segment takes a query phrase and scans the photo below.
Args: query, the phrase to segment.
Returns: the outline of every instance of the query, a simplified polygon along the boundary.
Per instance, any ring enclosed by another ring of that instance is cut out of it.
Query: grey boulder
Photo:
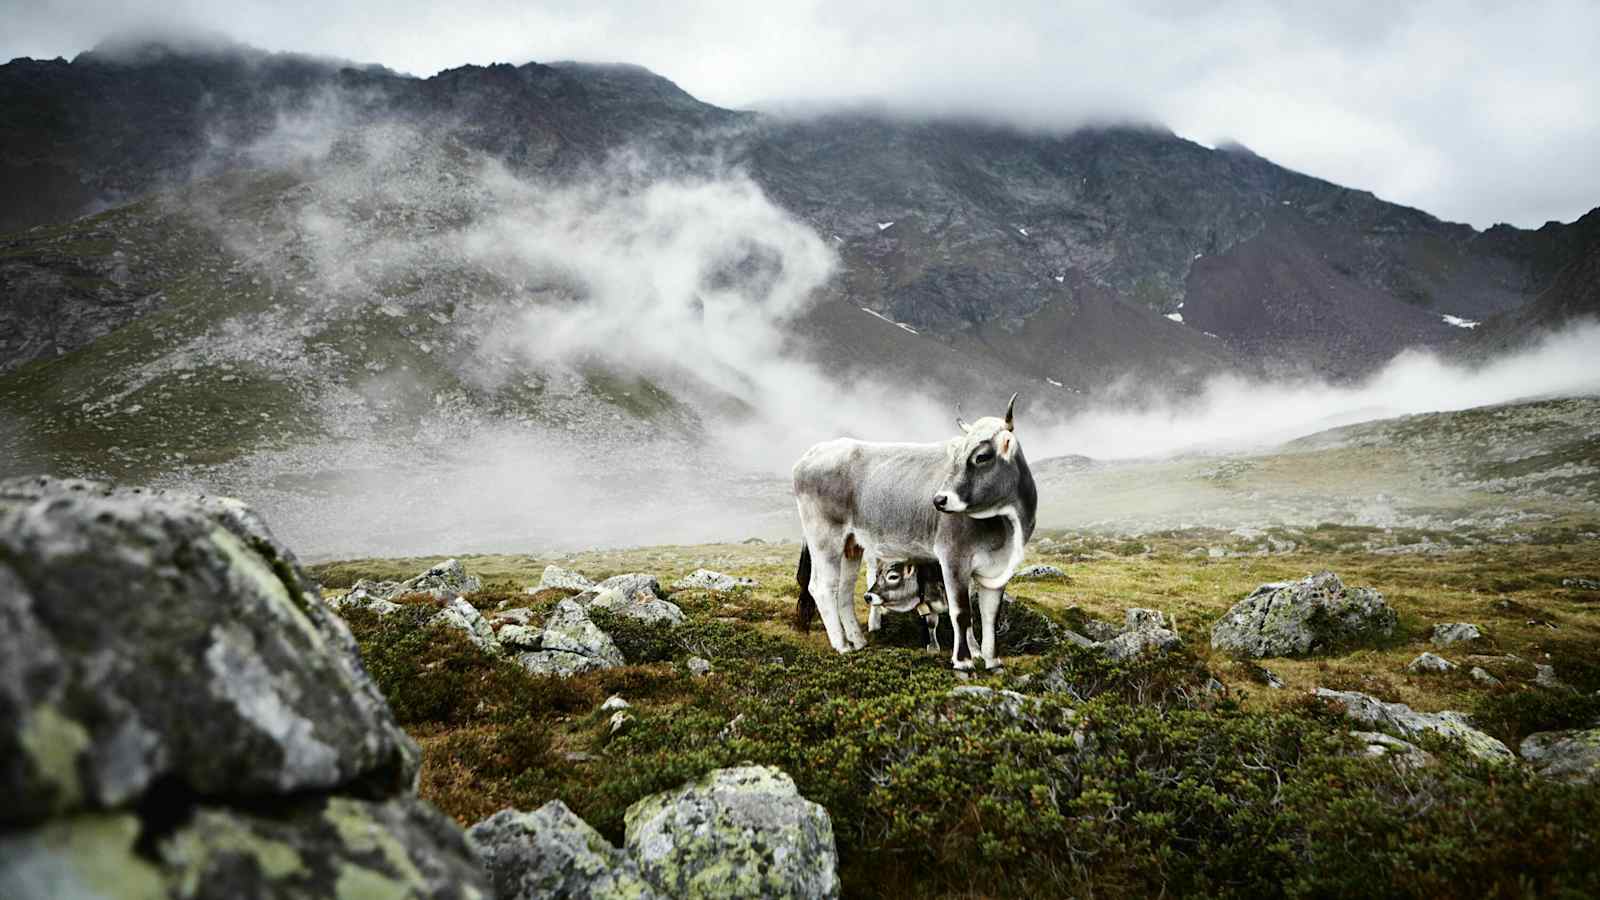
[[[1457,664],[1430,652],[1424,652],[1418,656],[1407,665],[1407,671],[1415,674],[1430,673],[1441,673],[1450,671],[1457,668]]]
[[[1048,564],[1032,564],[1017,570],[1013,575],[1013,579],[1030,580],[1035,580],[1053,578],[1067,578],[1067,573],[1059,567]]]
[[[1435,625],[1431,633],[1432,643],[1436,646],[1443,647],[1458,643],[1478,640],[1483,637],[1481,630],[1477,625],[1469,623],[1445,623]]]
[[[648,881],[665,895],[680,898],[759,897],[768,898],[829,898],[838,897],[837,854],[831,821],[825,809],[801,796],[788,775],[773,767],[753,766],[716,770],[679,788],[641,799],[626,811],[626,846]]]
[[[491,897],[483,869],[460,829],[429,805],[409,796],[379,801],[337,797],[293,799],[270,809],[242,810],[205,805],[194,809],[176,830],[160,834],[147,849],[139,845],[145,830],[136,814],[126,811],[86,813],[23,831],[0,834],[0,898],[192,898],[196,900],[231,900],[242,897],[333,897],[358,896],[453,900]]]
[[[571,598],[559,602],[541,630],[525,626],[512,625],[501,628],[498,634],[499,642],[517,663],[532,673],[566,676],[624,665],[623,656],[610,636],[593,623],[583,608]]]
[[[363,669],[350,631],[321,601],[317,587],[253,512],[236,501],[116,489],[88,482],[27,479],[0,483],[0,795],[7,797],[0,823],[19,825],[71,810],[129,807],[160,781],[202,798],[244,798],[332,789],[352,783],[410,785],[417,769],[418,748],[395,723],[386,703]]]
[[[636,573],[611,577],[571,599],[587,610],[599,610],[651,623],[680,624],[686,619],[680,607],[663,598],[658,579],[652,575]]]
[[[1515,757],[1503,743],[1472,726],[1466,716],[1458,712],[1418,713],[1403,703],[1386,703],[1366,694],[1317,688],[1316,697],[1342,704],[1348,717],[1362,723],[1391,729],[1413,738],[1426,733],[1439,735],[1454,743],[1470,754],[1491,761],[1509,761]]]
[[[1212,648],[1248,658],[1304,656],[1313,652],[1385,638],[1391,634],[1398,618],[1379,593],[1369,588],[1346,588],[1333,572],[1322,572],[1297,581],[1263,584],[1236,605],[1212,626]]]
[[[1600,727],[1583,730],[1570,730],[1535,733],[1525,738],[1520,747],[1522,758],[1531,765],[1536,773],[1544,777],[1570,782],[1588,784],[1600,783]]]
[[[493,886],[494,896],[502,900],[605,900],[628,898],[648,900],[662,896],[642,877],[638,865],[558,800],[553,800],[531,813],[505,809],[471,827],[468,834],[483,862]]]
[[[564,589],[584,591],[595,587],[594,583],[585,576],[578,572],[553,565],[547,565],[542,574],[538,590],[551,589]]]

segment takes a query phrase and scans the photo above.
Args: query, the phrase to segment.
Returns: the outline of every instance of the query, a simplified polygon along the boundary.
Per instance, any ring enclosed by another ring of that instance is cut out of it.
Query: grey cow
[[[985,417],[970,425],[957,419],[964,434],[939,444],[878,443],[842,438],[812,446],[793,467],[793,485],[806,544],[801,561],[803,600],[814,602],[833,647],[842,654],[867,644],[854,610],[857,566],[845,560],[865,552],[878,559],[937,560],[942,568],[953,632],[952,665],[959,670],[971,670],[973,652],[967,634],[971,618],[969,583],[977,582],[983,633],[980,651],[988,668],[1000,667],[994,653],[994,624],[1003,589],[1023,557],[1024,546],[1034,530],[1038,492],[1014,430],[1015,394],[1003,418]]]

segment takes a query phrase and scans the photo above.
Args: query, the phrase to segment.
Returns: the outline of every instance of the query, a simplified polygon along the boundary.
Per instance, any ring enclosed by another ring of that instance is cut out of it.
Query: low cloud
[[[1416,351],[1403,352],[1369,379],[1350,387],[1312,380],[1263,382],[1231,376],[1212,378],[1196,396],[1174,401],[1145,397],[1129,403],[1102,403],[1068,419],[1048,425],[1027,445],[1032,456],[1078,454],[1104,459],[1154,458],[1189,452],[1227,453],[1264,449],[1307,434],[1352,423],[1418,413],[1448,411],[1542,397],[1600,394],[1600,323],[1587,320],[1550,335],[1532,347],[1479,363],[1463,363]]]

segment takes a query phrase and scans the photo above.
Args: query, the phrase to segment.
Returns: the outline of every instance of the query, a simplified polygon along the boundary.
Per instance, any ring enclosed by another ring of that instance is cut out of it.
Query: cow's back
[[[817,444],[804,453],[793,469],[795,495],[827,519],[858,531],[862,539],[896,548],[908,542],[921,548],[930,542],[938,527],[940,513],[932,506],[932,496],[943,479],[948,462],[946,444],[877,443],[841,438]]]

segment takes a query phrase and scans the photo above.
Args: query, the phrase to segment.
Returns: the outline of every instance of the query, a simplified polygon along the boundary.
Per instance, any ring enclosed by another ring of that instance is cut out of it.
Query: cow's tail
[[[803,545],[798,563],[796,578],[799,588],[799,593],[794,612],[792,624],[795,630],[804,633],[809,633],[812,622],[818,613],[817,604],[809,589],[812,563],[808,545]]]

